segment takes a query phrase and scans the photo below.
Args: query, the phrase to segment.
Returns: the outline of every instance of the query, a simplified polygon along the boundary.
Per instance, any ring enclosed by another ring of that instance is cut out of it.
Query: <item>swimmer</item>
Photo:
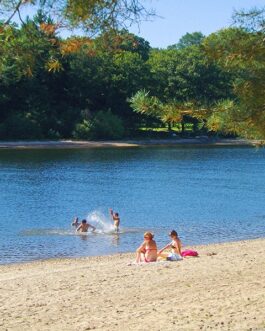
[[[77,228],[80,224],[79,221],[78,217],[75,217],[71,225]]]
[[[87,222],[84,218],[81,223],[77,228],[76,231],[79,232],[88,232],[88,229],[91,228],[92,228],[93,233],[96,229],[95,227],[88,223]]]
[[[110,214],[114,223],[114,227],[116,232],[119,232],[120,221],[119,214],[117,212],[113,212],[112,208],[111,210],[110,208]]]
[[[181,247],[181,241],[178,236],[177,232],[174,230],[172,230],[169,234],[169,235],[172,240],[171,242],[161,249],[158,253],[159,256],[164,257],[169,261],[177,261],[182,260]],[[166,248],[171,248],[171,253],[169,253],[161,255],[161,254]]]
[[[144,241],[141,245],[136,251],[136,263],[144,262],[148,263],[149,262],[155,262],[157,259],[157,246],[155,241],[153,240],[154,236],[151,232],[146,232],[144,235]]]

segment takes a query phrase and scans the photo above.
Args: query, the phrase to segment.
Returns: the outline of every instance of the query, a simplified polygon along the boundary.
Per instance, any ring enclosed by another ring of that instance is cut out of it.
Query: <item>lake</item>
[[[265,237],[265,148],[229,147],[146,147],[138,148],[27,150],[0,150],[0,264],[22,262],[45,258],[90,256],[133,251],[140,245],[145,230],[153,231],[159,247],[167,243],[169,230],[176,229],[185,245],[202,244]],[[88,218],[99,230],[97,234],[77,235],[71,225],[73,217]],[[121,222],[121,234],[113,234],[110,230],[109,206],[120,212]]]

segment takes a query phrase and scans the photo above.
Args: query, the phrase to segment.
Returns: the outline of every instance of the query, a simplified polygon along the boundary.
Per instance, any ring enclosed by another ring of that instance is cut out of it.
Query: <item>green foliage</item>
[[[18,114],[15,114],[7,119],[5,122],[0,124],[0,139],[38,139],[43,138],[39,124],[28,116],[22,116]]]
[[[58,39],[50,29],[50,21],[39,13],[33,22],[29,20],[21,29],[14,27],[4,27],[2,35],[3,42],[0,46],[0,50],[3,60],[0,64],[0,122],[6,122],[15,114],[20,114],[23,118],[27,113],[40,127],[41,136],[50,138],[71,137],[75,123],[80,121],[82,111],[92,109],[92,115],[103,109],[112,108],[112,112],[122,118],[128,129],[137,124],[138,118],[131,110],[127,101],[128,96],[133,95],[138,89],[143,87],[149,74],[148,67],[144,59],[148,57],[149,47],[148,43],[132,34],[127,35],[123,30],[122,37],[117,40],[113,51],[104,48],[103,35],[92,42],[86,38],[74,38],[68,41]],[[24,136],[14,134],[14,138]],[[135,40],[140,43],[134,45]],[[57,65],[58,58],[59,68]]]
[[[149,92],[147,92],[144,90],[139,90],[132,98],[131,96],[130,102],[132,107],[134,111],[145,115],[161,118],[163,105],[159,99],[157,97],[149,96]]]
[[[211,35],[204,41],[204,48],[209,57],[210,57],[226,70],[232,74],[233,78],[233,89],[236,97],[234,101],[235,106],[226,111],[222,117],[226,116],[226,121],[231,121],[231,123],[226,125],[226,131],[231,127],[231,132],[235,132],[239,135],[251,138],[256,137],[265,139],[265,101],[264,97],[265,85],[265,45],[264,41],[265,35],[261,27],[259,31],[250,30],[248,23],[246,21],[246,29],[234,28],[222,30],[219,32]],[[253,11],[249,14],[252,21],[251,25],[253,26]],[[237,124],[235,125],[234,117],[237,116]],[[241,19],[241,25],[244,23]]]
[[[164,103],[159,100],[159,98],[149,95],[149,93],[144,90],[139,90],[130,100],[131,106],[135,112],[149,116],[159,119],[163,123],[168,124],[170,126],[177,122],[182,122],[187,116],[191,116],[196,115],[198,116],[201,110],[196,108],[195,105],[190,102],[181,103],[176,100],[173,100],[169,103]]]
[[[264,135],[261,134],[262,130],[255,124],[251,120],[249,116],[249,112],[246,110],[243,117],[243,110],[235,101],[231,100],[225,100],[218,103],[213,110],[207,121],[207,126],[209,130],[216,132],[220,132],[226,134],[242,135],[248,138],[259,139],[264,139]],[[264,127],[263,123],[259,124]]]
[[[149,58],[149,54],[151,49],[149,42],[142,38],[133,34],[128,32],[125,28],[120,31],[118,30],[111,30],[104,33],[99,36],[95,40],[96,47],[104,52],[108,51],[110,53],[115,53],[125,51],[133,53],[137,53],[145,62]]]
[[[0,64],[0,74],[1,80],[4,84],[8,84],[19,81],[24,77],[34,77],[41,70],[45,68],[50,72],[55,72],[61,69],[60,61],[61,57],[58,45],[58,40],[55,35],[54,31],[48,33],[44,30],[44,26],[49,26],[51,22],[49,18],[39,13],[34,20],[29,20],[19,29],[14,25],[8,25],[0,24],[0,55],[1,59]]]
[[[0,3],[0,14],[4,19],[6,24],[11,23],[17,16],[23,22],[21,11],[26,5],[32,12],[40,10],[45,13],[53,13],[56,24],[70,27],[80,28],[92,34],[118,27],[123,27],[132,23],[138,22],[154,13],[151,11],[147,11],[141,0],[67,0],[63,1],[45,0],[38,1],[26,0],[22,1],[2,0]]]
[[[242,10],[234,12],[233,17],[234,25],[235,25],[249,32],[254,32],[265,33],[265,7],[258,8],[256,7],[251,8],[253,9],[247,10]]]
[[[149,67],[138,52],[132,52],[128,50],[122,50],[118,47],[113,51],[105,50],[100,40],[96,39],[95,53],[91,56],[86,47],[81,48],[77,53],[70,54],[66,57],[68,64],[67,74],[69,78],[69,84],[67,87],[68,94],[71,96],[72,104],[80,109],[86,109],[91,110],[92,114],[101,110],[109,108],[115,114],[122,118],[126,126],[130,128],[138,121],[135,115],[131,110],[127,101],[127,98],[133,95],[140,88],[144,87],[149,76]]]
[[[151,49],[147,41],[124,30],[118,31],[106,23],[107,31],[100,33],[96,38],[78,37],[63,39],[57,37],[57,24],[41,9],[33,20],[28,19],[19,27],[10,23],[0,23],[0,139],[68,138],[73,137],[80,139],[118,139],[142,127],[176,125],[184,130],[186,122],[196,131],[200,127],[213,131],[253,138],[265,138],[265,106],[264,102],[265,78],[264,10],[257,10],[235,14],[234,19],[238,27],[222,30],[205,38],[202,34],[197,32],[183,36],[178,43],[167,49]],[[99,16],[106,0],[85,1],[68,1],[67,19],[76,24],[88,23],[92,18],[90,11],[85,14],[84,7],[97,5],[93,23],[91,29],[104,25]],[[3,4],[11,4],[8,10],[12,12],[12,2],[6,1],[0,3],[0,9]],[[125,4],[126,0],[117,0],[119,4]],[[111,9],[113,1],[108,3]]]
[[[110,111],[100,111],[90,120],[83,120],[82,123],[78,123],[75,128],[73,135],[76,139],[119,139],[123,137],[125,132],[123,124],[121,119]]]
[[[80,123],[76,124],[75,128],[73,132],[73,137],[76,139],[88,139],[92,138],[91,131],[92,124],[91,122],[87,120],[84,120]]]
[[[91,132],[92,134],[92,138],[99,139],[118,139],[123,137],[124,133],[124,129],[122,121],[119,117],[115,115],[110,111],[104,112],[106,111],[99,111],[95,116],[93,119],[92,124]]]
[[[148,62],[150,68],[152,80],[149,86],[150,93],[143,91],[139,91],[131,100],[131,104],[134,111],[138,113],[157,118],[164,123],[172,124],[177,122],[182,123],[183,129],[185,121],[193,124],[196,131],[199,122],[203,122],[208,115],[209,117],[209,109],[218,101],[232,96],[231,89],[231,79],[230,75],[219,67],[219,66],[208,59],[200,46],[192,45],[181,49],[153,50],[150,55]]]
[[[230,76],[223,70],[213,62],[209,61],[202,49],[197,46],[192,46],[179,50],[156,50],[152,51],[148,62],[151,68],[152,78],[153,82],[150,88],[151,93],[157,96],[164,102],[169,102],[175,99],[181,102],[194,102],[204,104],[205,102],[209,104],[221,99],[231,96]]]
[[[182,36],[177,44],[172,45],[167,48],[169,49],[183,49],[187,47],[193,46],[197,46],[201,45],[202,42],[205,37],[201,32],[195,32],[191,33],[187,33],[183,36]]]

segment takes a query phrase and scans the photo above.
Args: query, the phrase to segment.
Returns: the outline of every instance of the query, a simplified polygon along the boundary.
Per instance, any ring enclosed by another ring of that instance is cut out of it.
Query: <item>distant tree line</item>
[[[123,29],[118,30],[110,25],[95,37],[73,37],[65,39],[58,36],[57,25],[52,18],[40,9],[33,19],[26,18],[20,26],[4,20],[0,24],[0,139],[50,139],[65,138],[88,139],[119,139],[125,137],[133,137],[146,128],[167,127],[169,132],[178,126],[181,134],[186,134],[185,129],[188,125],[191,134],[213,134],[236,135],[252,138],[265,139],[265,60],[264,9],[250,12],[239,12],[234,17],[235,27],[222,30],[207,37],[198,32],[184,35],[176,44],[164,49],[152,49],[147,41]]]

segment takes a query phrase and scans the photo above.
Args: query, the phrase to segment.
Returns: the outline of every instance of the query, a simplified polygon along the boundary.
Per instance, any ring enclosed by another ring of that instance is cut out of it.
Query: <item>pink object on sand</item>
[[[191,256],[195,257],[198,256],[198,252],[196,251],[190,250],[186,250],[184,251],[180,254],[184,257]]]

